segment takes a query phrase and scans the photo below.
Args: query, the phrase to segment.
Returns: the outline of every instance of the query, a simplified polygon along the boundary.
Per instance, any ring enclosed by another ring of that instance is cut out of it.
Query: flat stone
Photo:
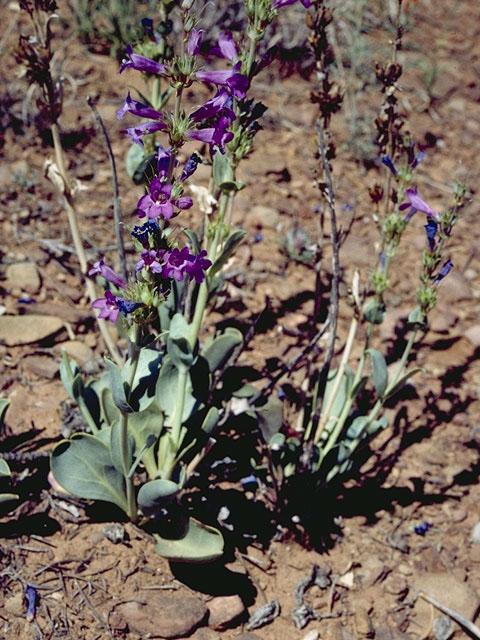
[[[53,316],[70,323],[77,324],[84,322],[89,318],[94,318],[91,310],[75,308],[65,305],[46,303],[36,303],[25,307],[19,306],[19,307],[26,315],[35,314]]]
[[[474,325],[470,327],[464,332],[464,336],[476,347],[480,346],[480,325]]]
[[[258,226],[265,228],[275,229],[280,221],[280,215],[278,211],[274,208],[261,205],[257,205],[252,208],[249,217],[252,223]]]
[[[61,319],[51,316],[39,315],[33,314],[31,315],[19,316],[5,315],[0,317],[0,343],[4,343],[8,346],[16,346],[39,342],[59,332],[63,328],[64,323]]]
[[[81,367],[94,356],[93,350],[85,343],[77,340],[69,340],[55,345],[54,350],[60,356],[63,348],[71,358],[73,358]]]
[[[203,627],[198,629],[192,637],[192,640],[220,640],[220,635],[211,629],[207,627]]]
[[[35,355],[29,355],[22,359],[22,366],[25,370],[38,377],[52,379],[56,376],[59,370],[59,364],[57,360],[49,356]]]
[[[206,605],[209,612],[209,627],[216,630],[221,631],[234,624],[241,616],[245,614],[245,606],[240,596],[236,595],[216,597],[209,601]]]
[[[186,596],[180,597],[164,594],[142,596],[142,602],[131,602],[123,603],[117,607],[115,611],[121,614],[130,631],[153,638],[180,638],[190,635],[200,624],[206,620],[208,612],[206,607],[198,598]],[[116,625],[121,624],[117,614]]]
[[[5,271],[6,279],[6,287],[11,290],[19,293],[24,292],[30,294],[34,294],[38,292],[41,286],[41,280],[37,269],[34,263],[30,262],[20,262],[8,266]]]
[[[362,589],[365,589],[371,586],[382,579],[381,578],[385,575],[386,571],[385,565],[378,557],[370,556],[362,563],[362,565],[358,571],[358,577],[360,577]]]
[[[478,595],[470,585],[464,582],[459,581],[457,578],[450,574],[430,572],[422,575],[418,575],[411,581],[416,591],[422,591],[427,595],[434,597],[443,604],[455,611],[469,620],[473,621],[479,605],[479,599]],[[432,607],[429,603],[421,598],[417,598],[412,615],[418,624],[418,630],[425,632],[430,628]],[[436,616],[439,615],[437,611]]]

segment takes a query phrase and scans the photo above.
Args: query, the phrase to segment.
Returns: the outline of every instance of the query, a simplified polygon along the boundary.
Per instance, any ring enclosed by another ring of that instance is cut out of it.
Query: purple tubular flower
[[[185,164],[180,177],[180,181],[183,182],[189,178],[196,170],[198,165],[202,163],[201,157],[197,153],[193,153],[188,159]]]
[[[25,596],[27,601],[27,607],[26,620],[31,623],[34,619],[36,614],[37,594],[36,590],[33,586],[27,585],[25,592]]]
[[[167,125],[163,122],[145,122],[132,127],[129,127],[126,129],[127,133],[127,137],[131,138],[132,143],[136,143],[144,146],[143,140],[143,136],[155,133],[155,132],[166,129]]]
[[[424,226],[426,233],[429,248],[430,252],[433,252],[435,247],[435,239],[438,227],[438,225],[433,219],[429,219],[428,224]]]
[[[239,67],[238,64],[231,70],[205,71],[198,71],[196,74],[197,79],[203,82],[214,84],[218,86],[226,86],[234,96],[238,98],[244,98],[249,85],[249,79],[244,75],[237,72]]]
[[[137,204],[138,214],[140,218],[146,217],[151,218],[156,218],[160,216],[166,219],[170,219],[173,215],[174,211],[174,207],[170,199],[172,188],[171,184],[162,183],[158,178],[154,178],[150,185],[150,193],[142,197]]]
[[[158,176],[160,178],[166,178],[170,166],[171,154],[170,150],[165,149],[163,146],[160,146],[158,150],[157,160]]]
[[[94,264],[93,268],[88,271],[88,276],[100,275],[106,280],[110,282],[116,286],[120,288],[126,288],[127,284],[125,280],[118,275],[114,270],[109,267],[105,265],[103,257],[102,259]]]
[[[188,138],[208,143],[213,154],[215,146],[219,148],[221,153],[225,153],[225,145],[233,139],[234,135],[233,133],[227,130],[230,123],[227,117],[223,116],[219,118],[219,120],[215,127],[205,128],[197,130],[190,130],[185,133]]]
[[[454,265],[450,259],[448,259],[441,268],[434,280],[432,285],[438,285],[439,282],[449,274]]]
[[[234,63],[238,60],[238,54],[233,38],[232,34],[220,33],[218,40],[219,49],[222,56],[227,59]]]
[[[416,190],[412,189],[407,189],[406,194],[407,202],[400,205],[400,211],[411,207],[405,219],[407,221],[417,212],[421,212],[432,218],[437,221],[438,221],[440,217],[438,213],[432,208],[417,194]]]
[[[273,9],[277,9],[288,5],[294,4],[297,0],[274,0],[271,4],[271,8]],[[311,1],[309,0],[301,0],[302,5],[306,8],[309,8],[311,5]]]
[[[194,256],[194,260],[189,264],[187,264],[185,269],[187,273],[191,280],[195,279],[198,284],[202,283],[205,278],[205,271],[211,266],[212,262],[207,258],[207,251],[203,249],[198,255]]]
[[[136,302],[119,298],[118,297],[117,302],[119,310],[126,315],[133,312],[138,308],[144,306],[144,304],[140,302]]]
[[[381,159],[382,163],[388,168],[389,168],[393,175],[396,177],[398,173],[389,155],[383,155]]]
[[[116,322],[120,311],[118,305],[118,298],[112,294],[109,290],[106,290],[104,298],[97,299],[92,302],[91,305],[93,308],[102,309],[98,317],[101,318],[106,319],[114,323]]]
[[[127,45],[126,50],[126,58],[123,59],[118,73],[123,73],[128,67],[145,73],[158,74],[163,74],[165,71],[165,66],[145,56],[133,53],[133,48],[131,45]]]
[[[221,88],[214,97],[209,100],[203,105],[193,112],[190,117],[196,122],[203,120],[212,118],[221,115],[227,116],[232,123],[237,118],[231,107],[232,98],[229,92],[225,89]]]
[[[426,155],[426,152],[424,151],[420,151],[414,159],[412,163],[411,164],[411,168],[413,169],[417,167],[423,160]]]
[[[131,113],[142,118],[158,120],[163,120],[163,114],[146,105],[131,98],[130,92],[128,92],[124,103],[121,108],[116,112],[117,119],[122,119],[126,113]]]
[[[199,53],[202,39],[204,31],[193,28],[190,33],[189,39],[187,45],[187,54],[191,56],[195,56]]]
[[[135,267],[135,271],[139,271],[145,268],[152,272],[152,273],[161,274],[163,270],[162,266],[158,260],[159,256],[157,251],[153,250],[143,250],[141,254],[141,259],[136,263]]]

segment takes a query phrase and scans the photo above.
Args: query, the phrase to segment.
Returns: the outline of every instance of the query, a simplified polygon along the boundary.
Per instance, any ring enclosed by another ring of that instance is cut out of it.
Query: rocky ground
[[[425,368],[399,402],[388,408],[392,426],[377,441],[361,473],[323,496],[315,506],[318,522],[328,534],[323,541],[271,527],[263,501],[241,491],[236,471],[208,495],[213,511],[227,505],[231,515],[223,529],[228,547],[224,562],[211,566],[172,566],[155,553],[146,535],[127,523],[111,525],[119,515],[100,507],[58,499],[47,489],[47,453],[61,436],[67,397],[59,379],[59,353],[64,347],[90,375],[96,371],[105,351],[86,300],[62,205],[42,169],[53,150],[34,124],[34,101],[7,46],[2,51],[0,203],[1,244],[0,389],[11,402],[0,449],[30,454],[12,468],[26,498],[16,510],[0,519],[0,637],[100,639],[112,637],[191,637],[201,640],[272,640],[276,638],[342,640],[373,638],[388,640],[464,637],[463,628],[418,594],[432,597],[472,623],[480,604],[480,567],[479,500],[480,441],[478,389],[480,378],[478,175],[477,152],[480,148],[480,9],[476,0],[450,4],[421,0],[410,8],[410,21],[401,58],[405,70],[399,97],[415,139],[429,151],[415,178],[420,192],[437,210],[447,206],[455,177],[469,183],[468,201],[449,249],[456,268],[442,284],[429,331],[416,352],[416,363]],[[239,194],[234,221],[248,232],[232,267],[236,271],[223,306],[211,316],[213,323],[231,315],[246,323],[268,308],[270,321],[260,325],[241,361],[265,371],[271,358],[290,359],[305,345],[304,328],[313,310],[313,268],[286,260],[280,249],[282,238],[295,221],[314,238],[320,198],[315,182],[315,107],[309,103],[310,81],[276,66],[257,82],[254,93],[270,108],[254,154],[244,165],[242,178],[249,188]],[[117,62],[86,50],[65,25],[57,32],[66,84],[62,129],[71,173],[82,187],[77,198],[82,232],[91,262],[106,253],[114,258],[110,168],[85,97],[96,97],[119,163],[124,215],[131,216],[140,192],[132,186],[121,165],[128,144],[114,115],[132,78],[116,75]],[[352,100],[333,124],[338,153],[333,165],[337,202],[344,227],[353,220],[352,231],[341,250],[344,295],[355,266],[366,279],[377,239],[367,189],[384,175],[352,119]],[[377,343],[395,360],[400,327],[413,305],[419,260],[425,243],[421,221],[409,228],[398,258],[388,316]],[[370,75],[350,77],[351,65],[345,64],[343,81],[351,80],[358,114],[371,126],[381,101]],[[38,589],[37,613],[33,621],[26,621],[24,589],[27,582]],[[13,3],[2,7],[12,43],[22,21]],[[389,43],[379,23],[367,35],[374,57]],[[341,303],[340,335],[347,332],[352,310]],[[315,610],[317,619],[306,622],[304,604]]]

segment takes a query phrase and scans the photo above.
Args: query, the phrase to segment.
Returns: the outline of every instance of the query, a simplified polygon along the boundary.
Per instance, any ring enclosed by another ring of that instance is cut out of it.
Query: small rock
[[[472,531],[471,538],[472,543],[475,544],[480,544],[480,522],[478,522],[474,527]]]
[[[276,209],[269,207],[261,205],[257,205],[252,208],[249,215],[249,218],[252,223],[258,226],[265,228],[275,229],[279,222],[280,218],[280,214]]]
[[[130,630],[143,636],[148,636],[154,638],[174,638],[187,636],[206,619],[208,611],[204,604],[197,598],[188,596],[180,597],[164,594],[158,594],[154,596],[149,595],[142,598],[143,602],[129,602],[120,604],[116,609],[124,618]]]
[[[86,344],[77,340],[69,340],[55,345],[54,351],[60,355],[63,348],[71,358],[73,358],[81,367],[94,356],[93,350]]]
[[[102,535],[114,544],[117,544],[125,541],[128,537],[124,526],[118,523],[113,523],[105,526],[102,530]]]
[[[30,355],[22,359],[22,367],[27,371],[36,376],[45,378],[52,379],[56,376],[59,370],[59,363],[53,358],[48,356]]]
[[[235,637],[235,640],[262,640],[262,638],[258,635],[254,633],[248,632]]]
[[[30,294],[34,294],[38,292],[41,286],[41,281],[35,264],[31,262],[22,262],[20,263],[12,264],[8,266],[5,273],[6,277],[6,288]]]
[[[421,591],[435,598],[445,605],[471,621],[473,620],[479,605],[479,598],[477,594],[469,584],[460,581],[451,574],[439,573],[427,573],[415,577],[412,582],[416,591]],[[413,611],[413,616],[420,631],[430,629],[432,608],[430,604],[421,598],[418,598],[415,603]]]
[[[399,598],[404,598],[408,591],[408,584],[405,578],[401,575],[396,574],[392,574],[387,577],[385,584],[385,590],[389,593],[398,597]]]
[[[237,595],[232,595],[230,596],[216,597],[206,603],[207,608],[209,611],[209,619],[208,623],[210,628],[220,631],[224,630],[230,626],[242,616],[246,611],[242,599]]]
[[[358,575],[361,581],[362,588],[367,588],[371,586],[381,579],[385,575],[386,571],[384,563],[377,557],[371,556],[364,561],[358,572]]]
[[[354,627],[358,638],[371,638],[375,635],[375,631],[370,617],[365,609],[360,607],[355,609],[354,616]]]
[[[469,556],[471,562],[476,563],[480,563],[480,546],[476,545],[470,549]]]
[[[464,336],[476,347],[480,347],[480,325],[474,325],[470,327],[464,332]]]
[[[198,629],[192,638],[192,640],[220,640],[220,636],[211,629],[207,627],[202,628]]]
[[[8,346],[16,346],[39,342],[55,334],[61,330],[64,325],[63,321],[53,316],[37,315],[19,316],[5,315],[0,317],[0,343],[4,343]]]
[[[458,319],[458,317],[453,313],[449,311],[445,310],[435,310],[432,314],[432,316],[429,320],[429,328],[433,331],[437,333],[448,333],[449,329],[455,325]]]
[[[24,598],[23,594],[19,593],[17,594],[5,599],[4,604],[4,608],[11,614],[18,617],[24,616],[25,610],[24,602]]]
[[[320,636],[319,632],[316,630],[312,630],[306,634],[303,639],[304,640],[319,640]]]
[[[402,632],[398,628],[384,625],[376,628],[375,639],[378,640],[411,640],[410,636]]]
[[[470,284],[463,274],[454,269],[438,286],[439,291],[438,293],[439,299],[445,300],[450,303],[457,302],[463,300],[470,300],[472,297],[472,292]]]
[[[19,306],[19,310],[23,313],[28,314],[36,314],[54,316],[67,322],[74,324],[84,323],[87,319],[92,319],[92,311],[87,309],[74,308],[66,305],[55,304],[47,302],[39,302],[26,306]]]

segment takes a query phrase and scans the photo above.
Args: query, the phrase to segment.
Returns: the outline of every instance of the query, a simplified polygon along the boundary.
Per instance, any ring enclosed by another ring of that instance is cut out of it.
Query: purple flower
[[[173,216],[174,210],[173,204],[170,199],[172,188],[172,184],[162,183],[158,178],[154,178],[150,184],[150,193],[142,197],[137,204],[138,215],[141,219],[146,216],[149,218],[156,218],[160,216],[168,220]]]
[[[27,606],[26,621],[30,622],[34,620],[36,614],[37,594],[36,590],[32,585],[27,585],[25,592],[25,596],[27,601]]]
[[[158,74],[163,74],[165,71],[165,66],[162,64],[142,55],[133,53],[133,48],[131,45],[127,45],[126,50],[126,58],[123,59],[118,73],[123,73],[124,69],[131,68],[145,73]]]
[[[202,159],[197,153],[193,153],[186,162],[184,166],[180,177],[180,181],[183,182],[189,178],[196,170],[198,165],[202,163]]]
[[[190,253],[186,246],[182,250],[174,249],[170,252],[165,254],[166,263],[164,269],[164,276],[173,278],[179,282],[183,280],[187,265],[191,264],[191,263],[194,258]]]
[[[221,153],[225,152],[224,146],[233,139],[234,135],[233,133],[227,130],[230,123],[227,117],[221,115],[215,127],[205,128],[197,130],[189,130],[185,133],[188,138],[204,142],[209,144],[212,154],[214,151],[217,145]]]
[[[207,251],[203,250],[196,256],[194,256],[194,260],[189,264],[187,264],[185,269],[191,280],[195,278],[197,283],[202,283],[205,278],[205,271],[211,266],[212,262],[207,258]]]
[[[294,4],[297,0],[274,0],[271,4],[271,8],[273,9],[277,9],[288,5]],[[311,5],[311,1],[309,0],[301,0],[302,5],[306,8],[309,8]]]
[[[218,44],[221,55],[225,58],[229,60],[234,63],[238,60],[238,55],[234,40],[232,34],[220,33],[218,40]]]
[[[237,72],[242,63],[238,63],[230,70],[206,71],[198,71],[196,74],[197,79],[203,82],[214,84],[218,86],[226,86],[234,96],[238,98],[244,98],[249,85],[249,79],[244,75]]]
[[[428,223],[425,227],[428,244],[430,252],[433,252],[435,247],[435,239],[438,227],[438,225],[433,219],[429,219]]]
[[[150,184],[150,192],[141,198],[137,205],[138,215],[141,219],[146,216],[151,219],[160,216],[166,219],[172,218],[174,213],[174,206],[182,210],[190,208],[193,204],[193,200],[188,197],[182,197],[171,199],[172,184],[164,183],[158,178],[154,178]]]
[[[163,114],[146,105],[131,98],[130,92],[128,92],[124,103],[121,108],[116,112],[117,119],[122,119],[126,113],[131,113],[142,118],[158,120],[163,120]]]
[[[136,143],[144,146],[143,140],[143,136],[146,135],[152,134],[160,130],[163,130],[167,128],[166,123],[162,122],[145,122],[132,127],[127,127],[127,137],[131,137],[132,143]]]
[[[170,166],[171,156],[171,152],[162,146],[160,146],[158,150],[157,160],[158,178],[163,179],[167,177]]]
[[[187,45],[187,54],[191,56],[195,56],[199,53],[202,39],[204,31],[193,28],[190,33],[189,39]]]
[[[102,309],[98,317],[106,319],[114,323],[116,322],[120,311],[125,314],[131,313],[137,308],[144,305],[143,303],[139,303],[114,296],[109,290],[105,290],[105,297],[93,301],[91,305],[93,308]]]
[[[383,155],[381,159],[382,163],[388,168],[389,168],[393,175],[396,177],[398,173],[394,165],[394,164],[389,155]]]
[[[453,262],[449,259],[448,259],[441,268],[434,280],[432,285],[438,285],[438,284],[441,280],[447,276],[453,267]]]
[[[93,308],[102,309],[98,317],[106,319],[114,323],[116,322],[119,314],[120,310],[118,306],[118,298],[112,294],[109,290],[106,290],[104,298],[97,299],[92,302],[91,305]]]
[[[414,159],[412,163],[411,164],[411,168],[413,169],[417,167],[423,160],[426,154],[426,152],[424,151],[420,151]]]
[[[407,202],[400,205],[400,211],[410,207],[410,209],[406,216],[405,221],[408,221],[417,212],[421,212],[437,221],[438,221],[440,217],[438,213],[425,202],[417,193],[415,189],[407,189],[406,194]]]
[[[190,117],[196,122],[222,115],[226,116],[232,122],[237,118],[232,108],[232,97],[226,89],[221,88],[214,97],[209,100],[191,114]]]
[[[158,260],[159,256],[159,252],[155,250],[150,250],[144,249],[141,254],[141,259],[136,263],[135,267],[135,271],[139,271],[145,268],[151,271],[152,273],[161,274],[163,270],[163,266]]]
[[[95,262],[93,268],[88,271],[88,276],[100,275],[106,280],[112,283],[116,286],[120,288],[126,288],[127,284],[125,280],[118,275],[114,270],[109,267],[105,265],[103,257],[100,261]]]

